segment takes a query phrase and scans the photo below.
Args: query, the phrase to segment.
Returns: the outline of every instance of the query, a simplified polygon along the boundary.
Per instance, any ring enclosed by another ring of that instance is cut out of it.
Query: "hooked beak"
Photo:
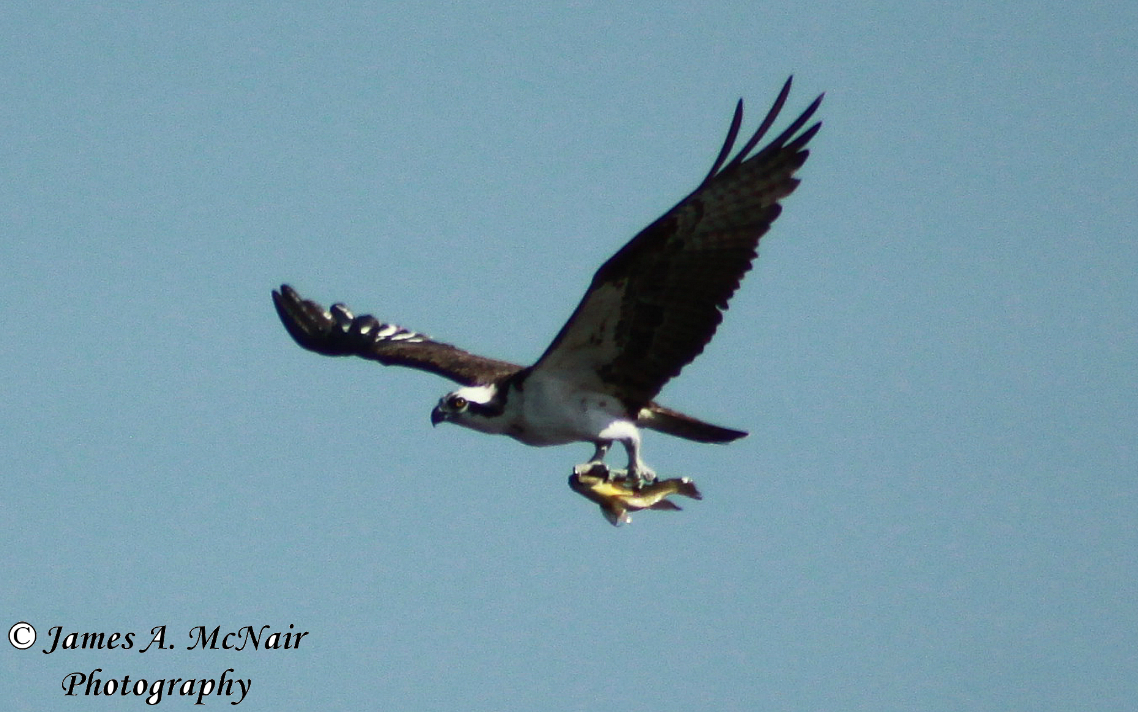
[[[436,406],[431,413],[431,422],[433,427],[437,427],[438,423],[445,422],[448,418],[448,414],[443,411],[440,407]]]

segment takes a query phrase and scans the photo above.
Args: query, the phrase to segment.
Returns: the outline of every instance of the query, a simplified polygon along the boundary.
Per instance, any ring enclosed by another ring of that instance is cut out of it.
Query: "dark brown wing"
[[[741,123],[743,102],[739,101],[726,141],[709,174],[695,191],[632,239],[597,271],[579,306],[533,369],[556,372],[558,376],[621,398],[633,412],[648,403],[667,382],[700,353],[713,336],[730,299],[757,254],[757,244],[781,211],[778,201],[793,192],[799,181],[793,175],[809,156],[805,146],[818,130],[820,123],[802,130],[821,102],[821,95],[781,134],[752,156],[747,156],[767,132],[785,103],[792,82],[788,80],[759,128],[736,155],[727,163]]]
[[[315,302],[302,299],[298,293],[288,285],[282,285],[279,292],[273,291],[274,304],[284,326],[297,343],[304,348],[328,356],[357,356],[389,365],[405,366],[434,373],[465,385],[488,384],[523,370],[521,366],[475,355],[451,345],[435,341],[424,335],[394,325],[382,323],[370,315],[355,317],[341,304],[335,304],[328,311]]]

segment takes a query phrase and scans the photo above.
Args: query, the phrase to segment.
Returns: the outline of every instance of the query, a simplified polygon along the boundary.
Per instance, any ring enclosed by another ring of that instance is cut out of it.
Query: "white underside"
[[[629,454],[629,468],[649,472],[639,457],[640,432],[635,422],[629,419],[622,404],[615,398],[606,394],[584,391],[577,386],[536,371],[525,380],[522,390],[513,389],[509,392],[504,413],[497,418],[458,418],[455,423],[484,432],[507,435],[530,446],[562,445],[575,442],[586,442],[606,446],[613,442],[620,442]]]
[[[637,431],[636,426],[628,421],[621,403],[611,396],[584,391],[536,372],[525,381],[523,390],[510,392],[504,417],[513,429],[508,434],[530,445],[554,445],[580,441],[615,440],[614,431],[619,431],[625,438]]]

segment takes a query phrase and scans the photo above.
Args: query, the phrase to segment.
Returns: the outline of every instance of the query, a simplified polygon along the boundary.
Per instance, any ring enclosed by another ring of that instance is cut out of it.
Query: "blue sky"
[[[0,257],[5,330],[0,342],[0,520],[5,531],[0,624],[136,635],[165,624],[173,651],[2,650],[0,700],[14,710],[129,708],[143,699],[65,698],[59,681],[74,670],[151,679],[238,676],[254,681],[239,709],[558,710],[1129,710],[1138,695],[1138,272],[1137,5],[1119,2],[993,7],[990,3],[710,2],[699,4],[578,4],[126,3],[7,2],[0,16],[8,46],[0,66]],[[693,476],[706,496],[680,513],[643,513],[618,531],[564,483],[589,446],[538,449],[428,422],[431,406],[451,385],[430,375],[311,355],[292,344],[275,317],[268,294],[279,282],[501,359],[532,362],[571,312],[597,265],[704,177],[741,95],[752,127],[792,73],[788,118],[825,90],[813,153],[712,346],[661,394],[665,403],[752,434],[724,448],[647,435],[645,458],[664,476]],[[186,651],[191,628],[289,627],[311,633],[292,651]]]

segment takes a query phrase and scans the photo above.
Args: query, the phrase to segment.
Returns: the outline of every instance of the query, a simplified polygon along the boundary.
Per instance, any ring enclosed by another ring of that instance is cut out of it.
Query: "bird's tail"
[[[651,403],[639,412],[638,425],[673,436],[704,443],[727,443],[746,436],[746,432],[713,425],[676,411]]]

